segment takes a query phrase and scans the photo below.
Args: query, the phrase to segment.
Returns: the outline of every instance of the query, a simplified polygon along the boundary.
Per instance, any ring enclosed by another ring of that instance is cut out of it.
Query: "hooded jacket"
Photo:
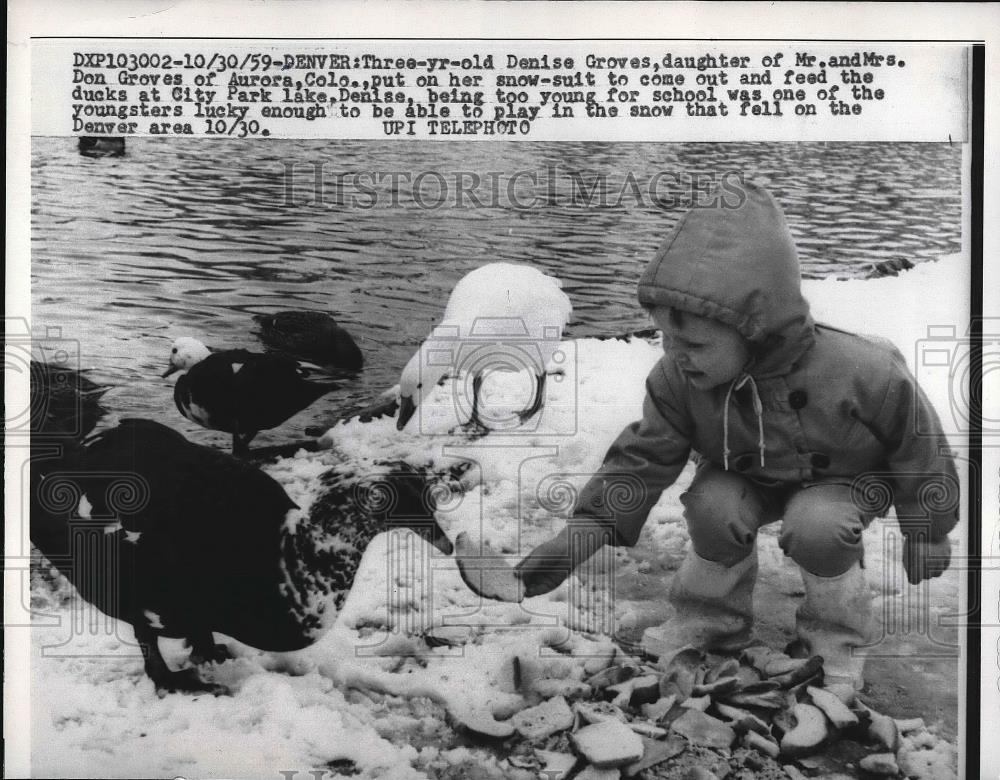
[[[648,307],[662,306],[714,319],[737,330],[749,344],[752,357],[744,373],[730,384],[703,390],[692,386],[669,354],[660,359],[647,378],[642,419],[628,426],[609,449],[601,469],[582,490],[574,513],[614,523],[618,544],[634,545],[651,508],[682,471],[692,449],[713,464],[767,484],[836,483],[853,486],[859,511],[870,516],[882,516],[894,504],[904,534],[922,531],[938,541],[958,522],[958,479],[937,414],[893,345],[814,323],[802,293],[796,248],[780,208],[763,188],[745,182],[739,190],[719,193],[712,205],[692,208],[681,220],[642,275],[638,288],[639,302]]]

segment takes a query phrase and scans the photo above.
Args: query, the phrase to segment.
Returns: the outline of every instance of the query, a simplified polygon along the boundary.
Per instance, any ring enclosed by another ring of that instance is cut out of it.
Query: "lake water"
[[[944,144],[678,144],[171,140],[129,139],[125,157],[96,159],[80,156],[74,139],[35,138],[32,150],[32,313],[34,329],[55,328],[78,347],[82,366],[95,369],[94,378],[116,386],[105,398],[117,415],[149,417],[173,426],[199,442],[227,445],[228,435],[204,431],[180,417],[172,402],[172,380],[161,379],[173,338],[194,334],[213,347],[258,349],[251,314],[298,308],[328,311],[356,337],[368,364],[360,376],[275,431],[262,433],[253,444],[278,443],[301,435],[305,427],[335,418],[394,384],[403,365],[440,316],[452,286],[466,271],[493,260],[531,263],[561,278],[574,305],[571,336],[610,335],[649,325],[634,299],[635,285],[645,264],[697,192],[726,174],[742,174],[770,188],[786,211],[807,276],[857,276],[873,261],[903,257],[917,264],[961,249],[961,146]]]

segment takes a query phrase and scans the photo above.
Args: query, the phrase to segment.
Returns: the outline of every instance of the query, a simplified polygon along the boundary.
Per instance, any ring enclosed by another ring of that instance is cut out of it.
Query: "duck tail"
[[[307,379],[309,374],[317,374],[321,376],[330,376],[331,374],[329,370],[323,366],[318,364],[303,360],[297,358],[296,362],[300,371],[307,375]]]
[[[298,374],[307,385],[324,388],[323,393],[336,389],[340,386],[338,382],[348,376],[345,372],[308,362],[297,360]]]

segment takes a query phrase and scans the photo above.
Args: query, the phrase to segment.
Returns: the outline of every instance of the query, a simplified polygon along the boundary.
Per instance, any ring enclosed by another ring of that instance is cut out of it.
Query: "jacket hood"
[[[755,358],[748,371],[757,376],[782,373],[814,342],[814,327],[807,303],[801,293],[799,264],[795,245],[780,207],[766,190],[752,183],[726,183],[725,188],[712,193],[707,206],[695,206],[684,216],[643,273],[638,286],[638,299],[643,306],[664,306],[716,320],[736,329],[751,345]]]

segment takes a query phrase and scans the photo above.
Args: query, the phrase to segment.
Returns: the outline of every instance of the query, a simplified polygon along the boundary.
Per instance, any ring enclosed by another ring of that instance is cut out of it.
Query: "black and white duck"
[[[363,354],[350,334],[330,315],[320,312],[304,310],[292,310],[268,314],[256,314],[253,318],[261,329],[256,333],[267,348],[300,360],[315,364],[331,372],[356,372],[362,369],[364,364]]]
[[[191,668],[172,670],[156,645],[159,637],[184,638],[192,648],[191,662],[221,661],[230,656],[226,647],[215,643],[214,631],[264,651],[285,652],[306,648],[326,632],[351,589],[365,549],[377,534],[394,528],[415,530],[444,554],[452,553],[452,544],[435,520],[437,485],[459,475],[439,474],[400,463],[375,464],[363,474],[338,466],[321,475],[319,495],[306,514],[299,509],[276,480],[238,458],[187,441],[181,434],[151,420],[125,419],[118,426],[81,440],[68,436],[63,456],[42,461],[31,473],[31,541],[73,583],[81,597],[109,615],[131,624],[145,653],[144,669],[160,691],[222,691]]]
[[[184,371],[175,384],[174,399],[178,409],[184,417],[206,428],[232,433],[234,454],[244,456],[248,453],[249,443],[260,431],[276,427],[338,387],[324,371],[280,354],[251,352],[246,350],[212,351],[199,340],[189,337],[180,337],[173,343],[169,369],[161,376],[166,377],[178,371]]]

